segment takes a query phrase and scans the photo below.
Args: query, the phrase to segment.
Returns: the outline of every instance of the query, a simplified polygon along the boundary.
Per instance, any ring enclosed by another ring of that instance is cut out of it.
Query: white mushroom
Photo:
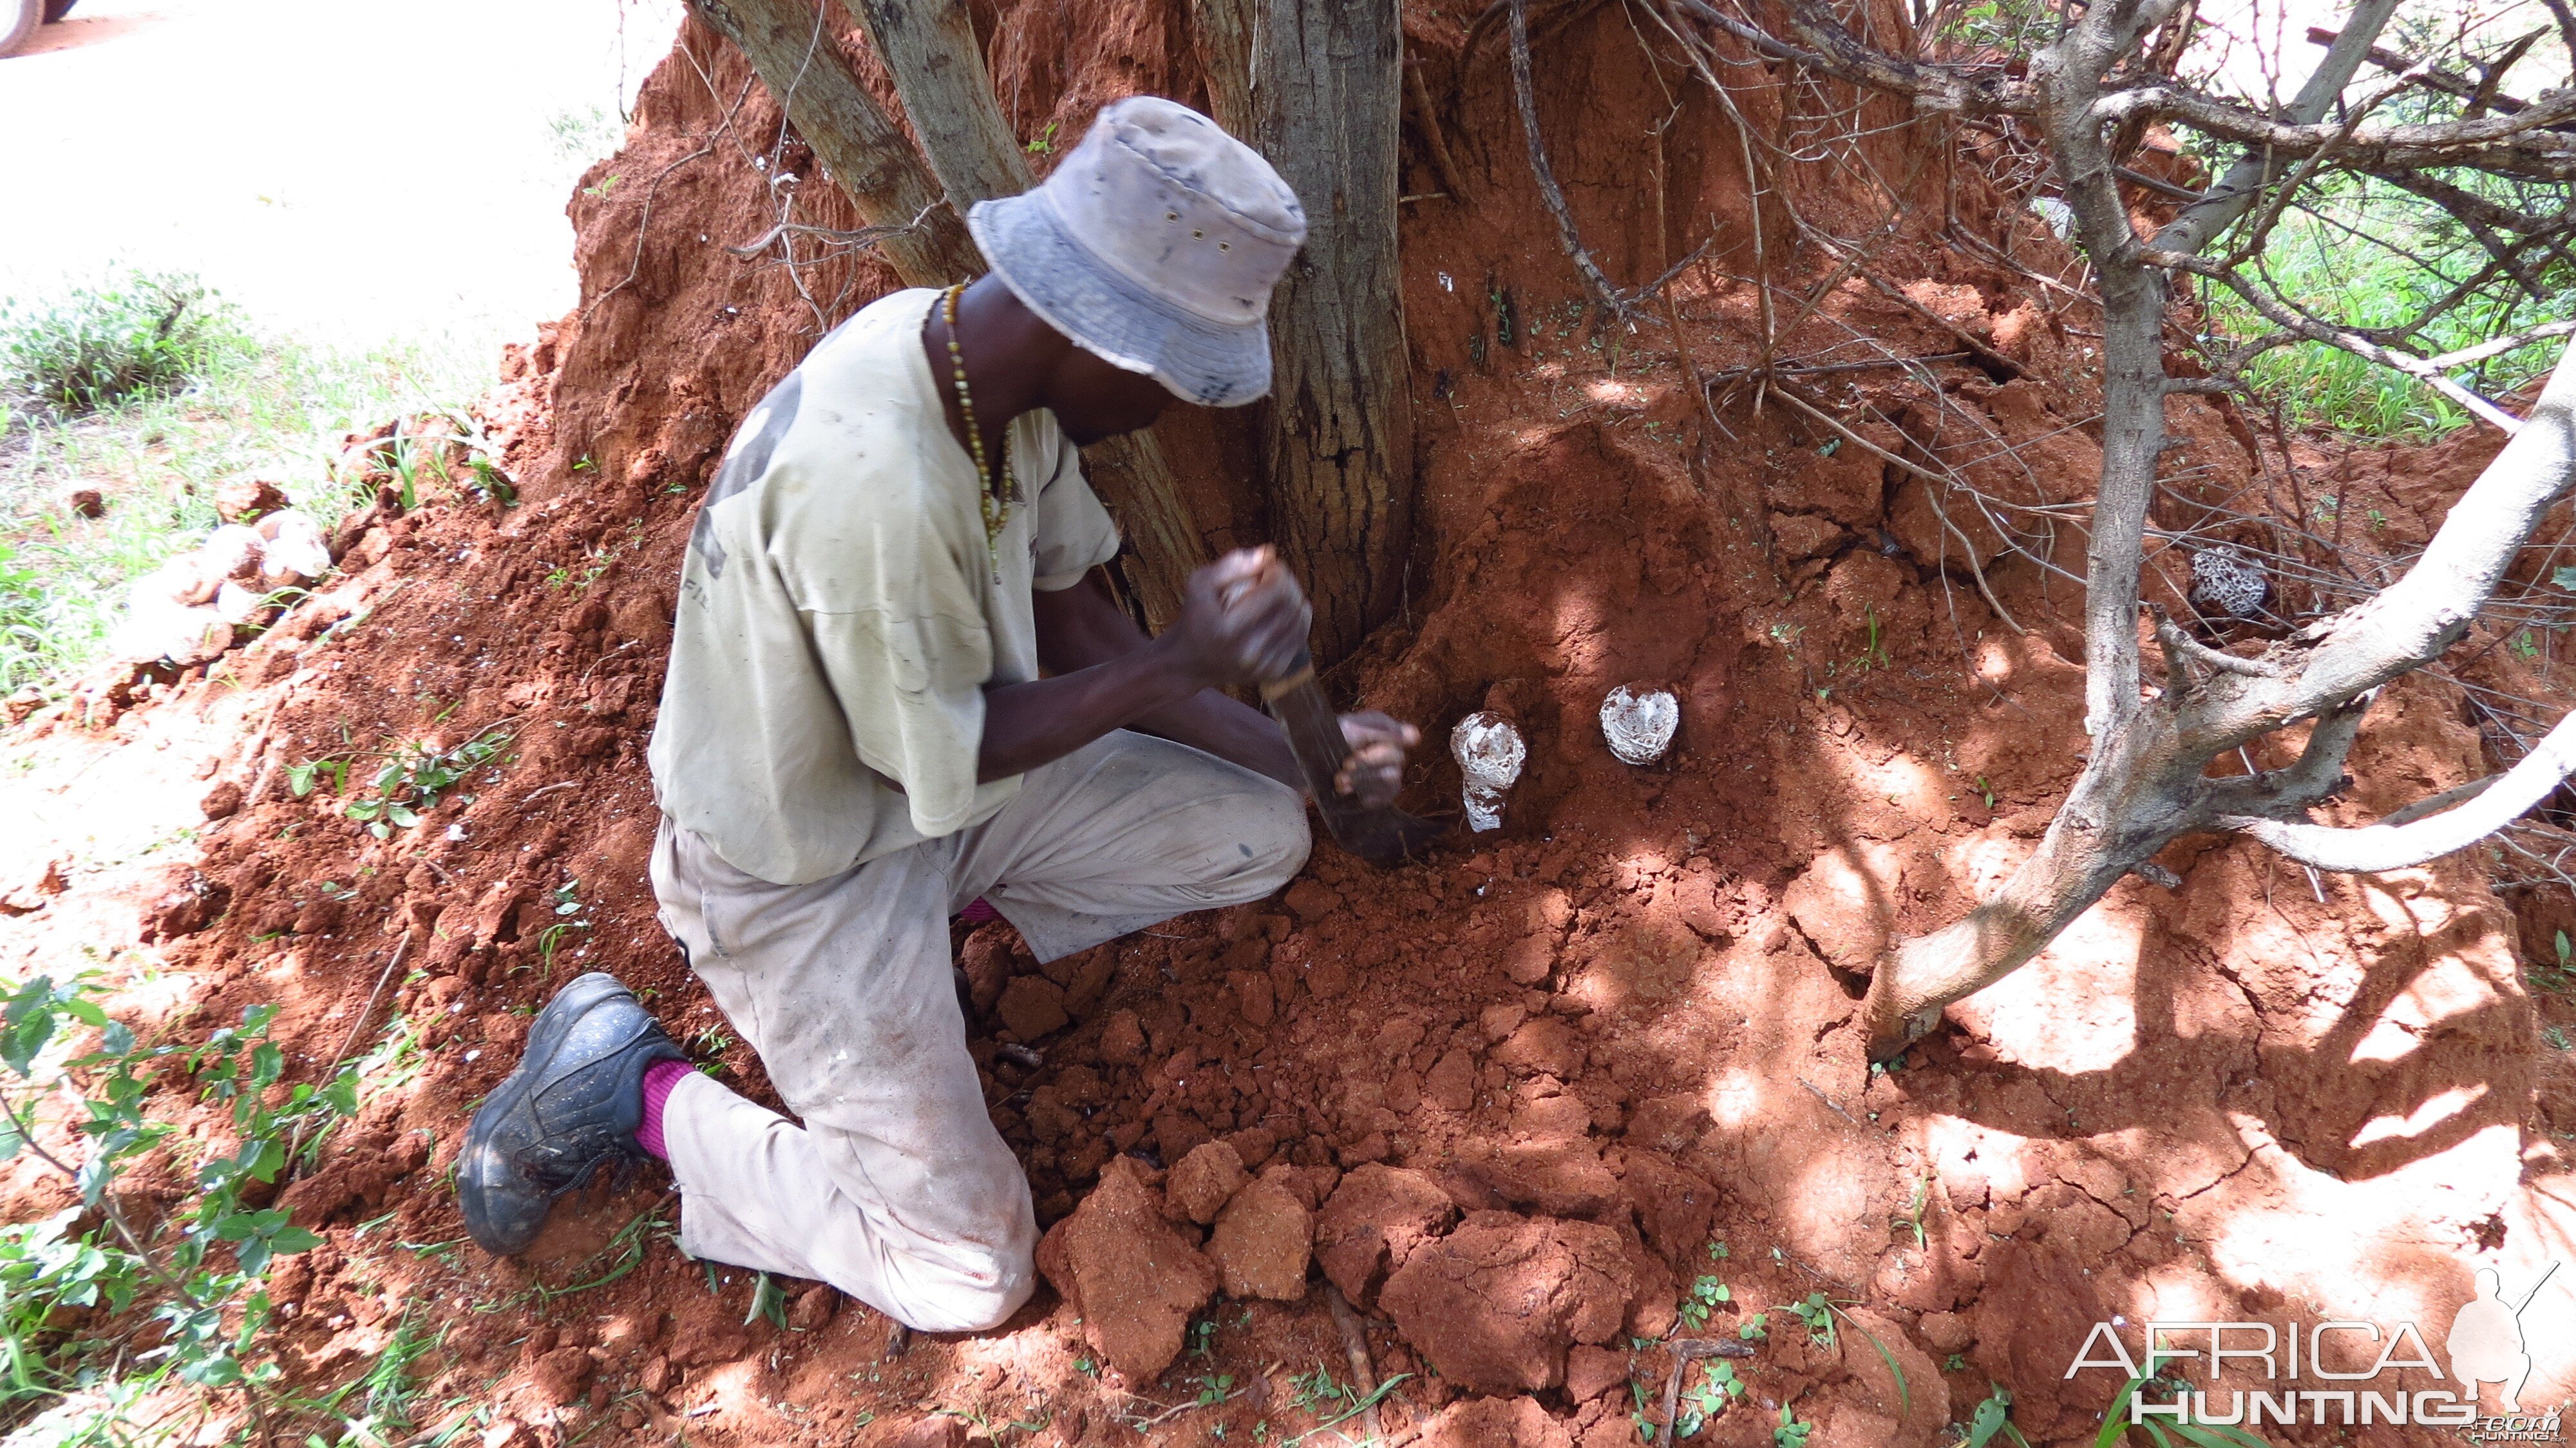
[[[329,572],[332,565],[328,544],[318,524],[307,514],[292,509],[270,514],[261,519],[256,530],[262,540],[260,570],[262,586],[270,591],[289,586],[301,586]]]
[[[1671,692],[1655,689],[1633,690],[1628,684],[1611,689],[1600,710],[1603,733],[1613,754],[1627,764],[1641,766],[1657,763],[1669,746],[1679,723],[1679,705]]]
[[[1465,716],[1452,731],[1452,751],[1462,771],[1464,810],[1472,832],[1499,828],[1504,794],[1518,780],[1527,752],[1521,735],[1509,720],[1492,712],[1482,711]]]

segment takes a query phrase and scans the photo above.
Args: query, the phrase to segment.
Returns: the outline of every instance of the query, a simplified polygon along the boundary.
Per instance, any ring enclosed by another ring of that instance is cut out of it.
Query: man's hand
[[[1342,715],[1339,723],[1352,751],[1335,776],[1336,791],[1374,809],[1393,802],[1402,784],[1406,752],[1421,742],[1418,729],[1375,710]]]
[[[1159,641],[1202,688],[1273,682],[1288,675],[1307,643],[1313,613],[1299,585],[1270,547],[1235,551],[1193,572],[1187,582],[1180,614]]]

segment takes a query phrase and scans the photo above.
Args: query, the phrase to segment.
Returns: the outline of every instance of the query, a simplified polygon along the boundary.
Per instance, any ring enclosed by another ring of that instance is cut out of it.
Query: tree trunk
[[[982,270],[980,260],[958,212],[939,206],[941,187],[908,140],[856,79],[818,11],[806,0],[691,0],[692,10],[741,50],[868,225],[912,228],[879,241],[876,248],[908,285],[941,285]]]
[[[815,0],[690,0],[694,8],[742,51],[869,225],[916,226],[879,243],[880,251],[908,285],[946,285],[986,270],[962,220],[975,201],[1026,190],[1031,179],[1025,158],[1003,120],[965,10],[955,6],[865,0],[865,19],[927,154],[928,164],[858,82]],[[1159,628],[1177,614],[1185,579],[1204,557],[1205,544],[1151,434],[1137,432],[1087,449],[1084,457],[1095,489],[1124,525],[1135,552],[1125,571],[1151,626]]]
[[[2168,686],[2154,701],[2143,700],[2138,618],[2146,517],[2164,432],[2166,388],[2162,334],[2169,289],[2163,272],[2143,263],[2096,111],[2105,73],[2161,17],[2107,6],[2088,15],[2031,66],[2049,145],[2087,252],[2095,259],[2104,315],[2102,457],[2088,553],[2086,730],[2092,741],[2087,765],[2036,851],[1993,896],[1947,928],[1899,943],[1876,968],[1862,1013],[1873,1058],[1886,1059],[1937,1026],[1942,1010],[2026,964],[2121,878],[2184,832],[2213,827],[2224,812],[2203,770],[2240,738],[2217,727],[2168,642]],[[2336,48],[2297,99],[2296,115],[2311,122],[2331,105],[2394,6],[2393,0],[2366,0],[2347,30],[2359,40]],[[2251,205],[2269,176],[2262,159],[2248,159],[2167,235],[2197,249]],[[2239,789],[2275,808],[2300,808],[2322,797],[2326,786],[2301,769]],[[2320,725],[2310,752],[2329,751],[2335,777],[2350,731]],[[2357,728],[2360,706],[2340,713],[2346,695],[2308,703]],[[2299,715],[2285,710],[2262,727],[2276,727]]]
[[[1025,192],[1034,182],[1025,154],[999,108],[966,5],[907,0],[858,0],[858,13],[894,81],[924,156],[961,217],[976,201]]]
[[[1403,603],[1412,503],[1411,409],[1397,242],[1403,43],[1400,12],[1392,0],[1339,5],[1322,0],[1197,0],[1192,6],[1216,119],[1266,155],[1302,200],[1309,239],[1273,297],[1274,384],[1262,421],[1265,495],[1275,540],[1314,597],[1314,655],[1327,664],[1348,654]]]

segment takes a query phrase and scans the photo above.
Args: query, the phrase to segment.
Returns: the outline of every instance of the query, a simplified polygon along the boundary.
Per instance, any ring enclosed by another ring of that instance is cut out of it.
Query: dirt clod
[[[1571,1439],[1565,1427],[1552,1419],[1536,1400],[1525,1397],[1477,1398],[1450,1405],[1429,1427],[1419,1441],[1428,1448],[1570,1448]],[[1622,1424],[1632,1442],[1634,1433]]]
[[[1629,1358],[1627,1354],[1599,1347],[1584,1345],[1572,1348],[1569,1353],[1565,1387],[1569,1400],[1577,1403],[1586,1402],[1628,1381],[1630,1377]]]
[[[1457,1206],[1432,1178],[1414,1171],[1369,1163],[1348,1173],[1321,1209],[1316,1227],[1315,1254],[1329,1280],[1355,1305],[1365,1310],[1375,1305],[1379,1286],[1425,1242],[1435,1238],[1458,1218]]]
[[[1191,1150],[1172,1170],[1166,1186],[1166,1195],[1176,1212],[1201,1225],[1212,1224],[1227,1204],[1250,1180],[1236,1147],[1224,1141],[1210,1141]]]
[[[1267,1176],[1235,1193],[1218,1217],[1207,1251],[1221,1273],[1225,1293],[1236,1298],[1255,1297],[1294,1302],[1304,1297],[1313,1230],[1313,1215],[1281,1181]]]
[[[1033,1041],[1063,1028],[1070,1020],[1062,987],[1040,976],[1020,976],[1012,980],[1001,992],[996,1008],[1005,1026],[1023,1041]]]
[[[1132,1065],[1140,1059],[1147,1042],[1139,1018],[1135,1011],[1122,1009],[1110,1013],[1103,1025],[1097,1048],[1102,1061],[1114,1065]]]
[[[706,1366],[736,1361],[750,1352],[749,1334],[739,1322],[717,1317],[690,1315],[682,1318],[674,1331],[669,1350],[670,1362],[683,1367]]]
[[[788,1325],[793,1330],[803,1332],[817,1331],[829,1323],[837,1311],[840,1298],[838,1290],[826,1284],[817,1284],[799,1295],[789,1310]]]
[[[535,1362],[531,1375],[533,1384],[546,1401],[558,1405],[570,1403],[586,1394],[597,1364],[583,1348],[565,1345],[546,1353]]]
[[[1220,1275],[1165,1216],[1157,1193],[1144,1180],[1142,1164],[1121,1156],[1102,1168],[1098,1185],[1072,1214],[1051,1228],[1039,1246],[1038,1265],[1055,1289],[1082,1314],[1085,1339],[1115,1368],[1138,1378],[1161,1372],[1179,1355],[1188,1318],[1216,1292]]]
[[[0,880],[0,915],[25,914],[43,908],[52,898],[65,892],[67,884],[61,860],[46,860],[39,865],[22,871],[14,879]]]
[[[1545,1390],[1565,1382],[1567,1348],[1575,1344],[1605,1344],[1618,1333],[1628,1313],[1632,1266],[1618,1233],[1597,1224],[1479,1212],[1444,1239],[1419,1249],[1387,1278],[1379,1301],[1408,1339],[1424,1351],[1443,1376],[1472,1391],[1502,1393]]]
[[[225,523],[247,524],[289,507],[290,501],[283,489],[273,481],[251,477],[241,477],[227,481],[218,488],[214,501],[218,517]]]
[[[943,1415],[919,1419],[906,1427],[889,1442],[888,1448],[964,1448],[969,1439],[966,1423],[957,1418]]]
[[[987,925],[968,937],[959,953],[959,965],[969,980],[973,1004],[978,1012],[991,1012],[1010,980],[1012,973],[1012,958],[1006,930],[996,925]]]

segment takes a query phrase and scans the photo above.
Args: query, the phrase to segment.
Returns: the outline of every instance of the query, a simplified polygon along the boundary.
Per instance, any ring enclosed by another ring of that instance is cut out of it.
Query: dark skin
[[[1277,724],[1220,690],[1284,676],[1305,644],[1312,612],[1294,578],[1264,549],[1235,551],[1191,574],[1179,617],[1158,637],[1146,638],[1094,577],[1070,589],[1036,592],[1033,605],[1042,679],[988,688],[978,779],[1007,778],[1059,758],[1116,729],[1128,728],[1185,743],[1302,790],[1305,782]],[[1174,399],[1154,378],[1121,369],[1074,344],[1032,312],[996,276],[986,275],[959,298],[957,339],[985,448],[998,484],[1003,438],[1011,420],[1032,409],[1050,410],[1069,439],[1082,446],[1151,425]],[[1341,717],[1351,752],[1335,782],[1339,791],[1372,806],[1391,802],[1401,784],[1405,752],[1420,742],[1415,728],[1373,711]],[[923,346],[944,401],[950,432],[962,450],[968,446],[942,307],[932,308]]]

